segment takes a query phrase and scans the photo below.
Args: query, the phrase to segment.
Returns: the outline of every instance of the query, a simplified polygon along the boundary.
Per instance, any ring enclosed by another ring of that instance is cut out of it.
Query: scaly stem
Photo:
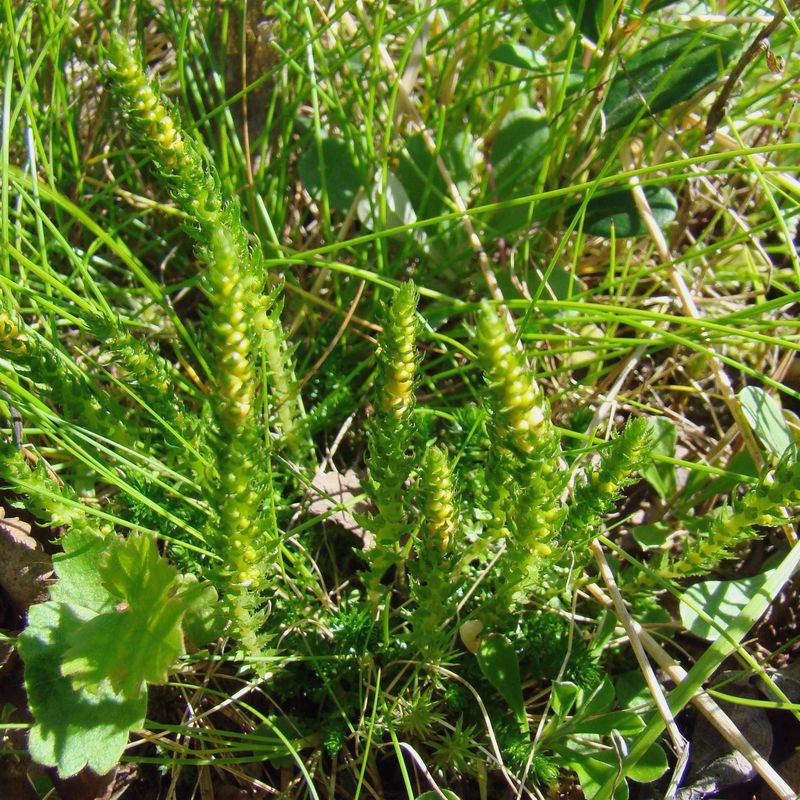
[[[415,345],[418,326],[416,315],[418,293],[411,282],[401,285],[393,299],[384,330],[379,339],[380,372],[375,413],[369,436],[369,485],[378,513],[371,524],[376,541],[374,550],[369,554],[371,569],[366,578],[368,592],[373,599],[377,599],[380,580],[392,566],[399,565],[401,539],[407,527],[403,487],[411,472],[413,462],[409,455],[413,433],[412,415],[414,403],[414,386],[418,357]]]
[[[708,519],[706,530],[685,543],[682,554],[659,569],[658,574],[665,579],[707,573],[721,561],[733,555],[736,548],[743,542],[758,536],[754,526],[772,526],[784,524],[788,521],[783,512],[783,507],[792,507],[800,504],[800,464],[797,448],[794,444],[785,452],[772,476],[765,474],[756,486],[734,501],[715,510]]]
[[[442,625],[452,613],[452,598],[458,587],[460,577],[454,573],[461,543],[459,535],[460,524],[452,472],[445,448],[437,446],[428,449],[423,459],[420,486],[422,501],[423,521],[416,546],[416,559],[410,565],[411,593],[416,605],[411,615],[412,639],[422,654],[436,661],[446,648],[449,638],[447,631],[442,631]]]
[[[499,592],[492,602],[499,614],[524,601],[528,593],[536,584],[541,564],[552,555],[555,541],[564,515],[559,496],[565,485],[560,462],[560,440],[550,418],[549,406],[522,356],[516,349],[503,323],[491,305],[484,302],[480,308],[477,331],[480,361],[492,401],[492,420],[490,434],[497,452],[487,473],[488,492],[493,519],[489,527],[493,536],[506,538],[508,551],[499,564]]]
[[[112,34],[109,49],[111,74],[128,107],[128,118],[147,144],[173,198],[194,223],[199,255],[208,265],[203,284],[210,306],[205,322],[211,346],[216,391],[209,398],[216,426],[216,474],[207,489],[216,518],[209,526],[208,539],[222,557],[222,567],[212,576],[220,587],[238,637],[246,652],[256,657],[261,654],[262,598],[274,575],[278,541],[277,531],[263,518],[271,486],[261,467],[266,455],[258,433],[262,424],[255,400],[259,381],[256,354],[263,338],[273,350],[280,347],[279,326],[266,324],[265,276],[259,251],[251,249],[237,202],[226,202],[219,190],[217,177],[196,143],[185,135],[154,83],[148,81],[134,49],[118,34]]]

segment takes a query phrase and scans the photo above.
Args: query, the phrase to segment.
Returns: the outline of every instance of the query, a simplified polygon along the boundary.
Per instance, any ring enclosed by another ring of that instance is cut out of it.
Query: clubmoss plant
[[[281,303],[277,302],[268,312],[260,313],[255,325],[260,334],[270,385],[271,399],[275,409],[283,440],[290,454],[297,460],[301,461],[312,451],[313,446],[309,437],[301,399],[295,390],[295,380],[291,354],[282,329],[280,319]]]
[[[38,392],[59,407],[64,416],[79,423],[92,432],[124,446],[135,448],[140,444],[124,424],[124,409],[117,400],[102,390],[83,367],[74,361],[66,351],[42,337],[11,310],[2,311],[2,352],[14,366],[19,379],[36,387]],[[127,339],[122,332],[119,339]]]
[[[218,188],[218,181],[201,154],[196,142],[188,138],[181,128],[175,111],[163,97],[157,84],[146,76],[136,47],[118,31],[112,31],[109,38],[108,53],[110,64],[110,74],[120,96],[126,104],[130,122],[143,137],[151,152],[156,168],[168,184],[173,197],[180,207],[202,228],[215,226],[223,209],[223,200]]]
[[[731,503],[722,505],[703,520],[702,530],[683,543],[681,554],[656,570],[662,578],[678,578],[691,575],[706,574],[725,559],[731,557],[743,542],[758,537],[757,526],[772,527],[790,522],[783,510],[800,505],[800,466],[796,444],[787,449],[773,472],[766,472],[756,485]]]
[[[507,553],[500,563],[500,590],[493,604],[499,609],[509,608],[522,601],[536,583],[542,563],[552,556],[564,514],[560,496],[564,486],[559,437],[551,421],[549,405],[496,311],[489,303],[483,303],[479,312],[477,331],[479,354],[491,400],[492,418],[489,433],[496,451],[486,474],[492,520],[490,526],[496,536],[506,538]]]
[[[98,391],[97,383],[88,378],[89,370],[99,374],[113,364],[116,369],[116,378],[129,384],[133,394],[166,422],[167,431],[189,428],[189,421],[182,403],[169,389],[174,374],[165,360],[147,345],[134,337],[119,320],[98,315],[87,315],[83,321],[86,331],[103,344],[103,352],[97,364],[85,358],[78,363],[64,351],[27,326],[23,319],[8,307],[0,312],[0,349],[43,394],[50,397],[64,412],[68,418],[91,424],[89,428],[120,444],[137,445],[121,422],[122,409],[107,392]]]
[[[484,300],[479,311],[477,333],[480,361],[493,402],[493,424],[498,444],[516,453],[519,457],[541,459],[552,454],[548,450],[557,450],[557,438],[551,422],[548,404],[542,392],[496,311],[488,302]]]
[[[422,504],[422,522],[415,545],[415,558],[409,569],[411,576],[411,595],[415,604],[411,616],[412,635],[415,644],[420,651],[435,660],[444,653],[449,635],[442,627],[452,612],[452,600],[460,582],[458,559],[464,548],[461,539],[461,526],[453,475],[446,450],[439,445],[427,449],[422,461],[419,479]]]
[[[440,446],[428,448],[423,458],[422,467],[423,524],[420,545],[423,549],[431,548],[443,553],[449,550],[455,545],[454,539],[458,530],[458,517],[452,470],[450,466],[446,450]]]
[[[575,552],[584,554],[581,560],[587,557],[586,545],[596,536],[605,518],[612,512],[624,489],[634,481],[637,471],[645,465],[650,449],[647,420],[642,418],[634,418],[627,423],[621,435],[617,436],[601,453],[600,462],[596,470],[590,467],[585,474],[585,479],[576,486],[561,533],[565,545]]]
[[[216,519],[208,526],[208,540],[221,558],[222,567],[212,569],[213,577],[226,601],[238,640],[249,655],[258,656],[262,650],[259,632],[264,619],[260,609],[274,573],[278,543],[277,534],[262,510],[268,507],[271,488],[261,468],[265,457],[263,440],[257,434],[263,420],[255,398],[260,384],[257,353],[263,341],[268,341],[267,354],[281,349],[280,326],[266,316],[265,276],[259,250],[250,246],[237,203],[222,198],[217,177],[194,141],[186,136],[155,84],[146,78],[137,53],[119,33],[112,34],[109,45],[110,72],[118,93],[126,100],[129,122],[145,139],[159,174],[164,178],[176,203],[186,214],[198,243],[198,253],[208,266],[202,282],[210,307],[205,322],[213,361],[211,365],[217,388],[209,398],[216,427],[216,474],[208,489]]]
[[[109,530],[109,526],[102,526],[96,517],[90,516],[80,502],[71,487],[57,481],[53,475],[48,475],[44,461],[38,458],[33,469],[28,457],[13,442],[0,440],[0,472],[3,482],[3,488],[9,488],[19,496],[19,500],[32,515],[54,527],[65,526],[71,530],[99,537]]]
[[[376,395],[375,412],[370,429],[368,462],[369,486],[377,512],[371,523],[376,548],[370,553],[370,573],[367,579],[368,590],[374,597],[380,581],[389,568],[400,561],[402,535],[408,531],[408,514],[404,486],[411,473],[414,461],[410,453],[413,436],[414,385],[419,358],[416,347],[418,324],[416,313],[418,294],[412,281],[401,285],[393,297],[379,342],[380,373]]]
[[[169,363],[152,348],[134,336],[122,324],[104,317],[98,317],[88,320],[88,327],[94,338],[103,343],[104,355],[100,363],[105,370],[113,365],[120,373],[119,377],[127,383],[139,401],[144,403],[165,422],[167,432],[178,432],[183,436],[195,437],[192,419],[179,395],[172,390],[176,379],[175,371]]]
[[[211,776],[211,794],[233,773],[241,792],[331,796],[420,794],[408,755],[420,754],[445,796],[622,795],[631,776],[659,782],[662,717],[641,702],[632,654],[600,592],[607,574],[586,567],[597,538],[620,552],[613,575],[633,618],[653,631],[666,618],[661,591],[711,577],[722,557],[767,570],[784,548],[777,530],[762,553],[748,538],[789,520],[798,497],[796,460],[730,495],[736,476],[749,474],[735,427],[737,399],[751,420],[750,456],[793,438],[787,352],[798,345],[791,307],[800,279],[793,224],[798,218],[792,92],[793,21],[774,14],[766,58],[740,57],[764,28],[743,4],[676,37],[666,4],[547,3],[438,4],[432,20],[423,4],[344,4],[328,18],[301,3],[120,1],[109,5],[148,39],[143,60],[125,32],[109,32],[105,3],[4,3],[0,207],[0,517],[24,503],[37,518],[31,537],[53,539],[51,598],[32,607],[25,630],[6,630],[25,663],[30,711],[28,754],[66,776],[86,768],[113,775],[119,758],[157,762],[134,771],[132,793],[167,793]],[[622,410],[679,409],[687,425],[631,421],[607,442],[583,438],[609,391]],[[770,599],[762,591],[694,667],[674,699],[692,697]],[[531,46],[547,60],[554,79],[521,80],[509,52]],[[702,142],[702,115],[724,105],[731,119]],[[796,550],[767,576],[775,593],[795,561]],[[636,546],[672,529],[669,553]],[[649,426],[665,459],[646,468]],[[423,298],[408,284],[387,292],[386,280],[411,275]],[[648,528],[632,529],[641,497]],[[291,318],[299,361],[281,322]],[[181,92],[170,102],[155,75]],[[14,622],[22,625],[25,602],[14,600]],[[148,708],[146,684],[164,684]],[[726,64],[747,68],[726,84]],[[384,324],[376,359],[370,335]],[[470,311],[483,291],[495,299]],[[519,339],[504,323],[518,315]]]

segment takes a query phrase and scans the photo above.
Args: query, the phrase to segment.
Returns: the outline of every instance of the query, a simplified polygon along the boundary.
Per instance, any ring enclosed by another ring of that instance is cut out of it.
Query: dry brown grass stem
[[[693,697],[691,701],[733,748],[742,754],[781,800],[796,800],[796,793],[758,752],[742,734],[730,718],[708,694],[701,692]],[[677,685],[688,677],[688,673],[678,664],[671,657],[635,619],[627,615],[628,624],[630,628],[628,635],[632,643],[635,637],[644,649]],[[607,608],[616,609],[615,602],[594,583],[584,587],[600,604]]]
[[[635,202],[663,263],[671,284],[685,315],[693,319],[702,318],[697,305],[681,273],[676,266],[665,237],[654,216],[646,196],[636,176],[631,176],[630,186]],[[763,461],[759,447],[752,429],[733,390],[730,380],[718,357],[710,357],[709,362],[719,392],[730,412],[747,449],[758,469],[762,469]],[[624,170],[635,170],[636,164],[630,143],[626,142],[619,151]],[[708,348],[713,349],[709,343]]]
[[[673,744],[678,760],[670,787],[677,786],[687,766],[689,754],[688,743],[678,728],[665,695],[648,659],[642,643],[635,629],[634,621],[629,613],[604,554],[602,547],[595,539],[590,546],[601,575],[613,602],[614,608],[628,636],[629,642],[656,707],[662,717]],[[673,795],[668,791],[668,797]]]

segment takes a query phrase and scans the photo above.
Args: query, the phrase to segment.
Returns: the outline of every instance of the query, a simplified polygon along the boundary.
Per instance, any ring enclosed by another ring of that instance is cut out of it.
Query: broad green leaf
[[[688,99],[719,77],[741,47],[741,39],[732,25],[720,25],[706,30],[688,31],[660,39],[646,46],[624,63],[624,68],[618,70],[609,88],[604,107],[607,128],[611,130],[627,126],[643,111],[643,99],[651,113],[658,113]]]
[[[501,200],[508,199],[508,192],[523,186],[532,191],[534,183],[549,136],[549,130],[546,118],[539,112],[530,108],[522,108],[510,112],[503,121],[491,147],[490,156],[494,171],[496,190]]]
[[[328,202],[331,208],[345,212],[349,210],[357,195],[359,189],[365,182],[363,173],[355,162],[346,142],[333,137],[321,139],[319,151],[313,141],[309,143],[298,159],[298,173],[304,185],[311,196],[318,200],[322,199],[323,191],[327,192]]]
[[[643,675],[639,669],[622,672],[615,680],[615,692],[618,703],[621,707],[629,709],[652,705],[652,697],[646,683]]]
[[[500,634],[495,633],[487,636],[481,640],[477,658],[481,670],[485,677],[504,698],[511,708],[522,728],[527,730],[528,726],[522,690],[518,658],[513,645],[506,637]]]
[[[720,630],[726,630],[738,619],[743,609],[755,595],[759,593],[773,573],[769,571],[759,575],[728,581],[708,581],[695,584],[681,594],[680,615],[684,627],[696,635],[709,641],[715,641],[720,635]],[[700,608],[719,628],[702,618],[695,609]]]
[[[677,434],[674,424],[669,420],[663,417],[650,417],[648,423],[652,445],[651,454],[674,458],[677,439]],[[666,463],[652,462],[641,468],[640,473],[651,485],[663,500],[676,492],[676,482],[674,465]]]
[[[441,153],[442,158],[453,180],[462,196],[467,197],[476,183],[478,164],[481,157],[479,149],[475,139],[469,131],[462,130],[454,133],[443,145]]]
[[[222,635],[226,622],[217,590],[208,582],[200,583],[194,575],[186,574],[178,576],[179,588],[179,594],[186,604],[186,614],[183,620],[183,631],[188,642],[195,648],[199,648],[216,640]]]
[[[489,54],[489,59],[493,61],[528,70],[543,70],[548,68],[549,64],[546,58],[532,49],[520,44],[504,43],[493,49]]]
[[[637,621],[644,625],[669,625],[673,621],[670,613],[664,606],[659,597],[655,595],[642,594],[631,599],[632,610]],[[669,637],[673,634],[670,626],[661,635]]]
[[[584,231],[589,234],[610,238],[613,230],[617,238],[633,237],[646,235],[648,230],[636,205],[631,190],[623,189],[611,193],[593,197],[586,206],[584,226]],[[645,187],[644,192],[659,228],[664,229],[675,217],[677,210],[677,201],[673,194],[665,187]],[[580,207],[576,204],[570,210],[574,215]]]
[[[436,792],[431,790],[423,793],[416,798],[416,800],[441,800],[440,795]],[[453,791],[446,789],[442,789],[441,792],[448,800],[461,800]]]
[[[597,620],[597,625],[593,634],[589,650],[595,657],[599,658],[613,637],[615,639],[615,632],[618,625],[618,619],[615,613],[609,609],[607,609],[601,612]]]
[[[35,719],[29,735],[29,748],[32,758],[38,763],[56,768],[62,777],[69,777],[87,766],[99,774],[104,774],[113,768],[124,751],[130,731],[143,727],[148,697],[144,689],[130,696],[115,693],[105,682],[90,692],[83,688],[74,686],[71,680],[61,674],[60,668],[66,648],[73,637],[94,614],[92,610],[53,601],[31,607],[27,629],[19,637],[19,652],[25,663],[25,681],[30,707]]]
[[[407,140],[405,149],[401,152],[396,169],[397,178],[405,189],[417,219],[430,219],[453,210],[453,202],[437,163],[437,156],[429,152],[421,134],[414,134]],[[443,220],[415,233],[415,239],[425,244],[427,257],[443,269],[443,274],[454,274],[460,262],[469,260],[471,252],[464,228],[459,220]],[[458,130],[444,140],[438,153],[461,196],[468,200],[480,174],[478,165],[480,154],[473,136],[466,130]]]
[[[534,191],[550,133],[545,117],[532,108],[521,108],[511,112],[505,117],[491,146],[489,156],[495,181],[488,188],[488,193],[484,198],[485,202],[503,201],[530,194]],[[531,205],[520,205],[497,210],[490,220],[496,235],[509,236],[527,224],[532,217]]]
[[[164,681],[171,665],[183,651],[181,620],[191,602],[209,603],[211,598],[191,589],[177,596],[177,570],[159,555],[152,538],[134,533],[127,539],[95,536],[76,527],[62,539],[65,553],[54,559],[60,579],[51,589],[54,600],[31,607],[28,626],[19,639],[19,651],[25,663],[26,687],[35,721],[28,740],[32,757],[39,763],[56,767],[61,776],[71,776],[87,766],[101,774],[113,768],[124,750],[130,732],[143,726],[147,700],[146,682]]]
[[[758,386],[747,386],[739,392],[737,396],[748,421],[764,446],[779,458],[793,442],[792,434],[784,417],[780,404],[771,396]]]
[[[639,546],[644,550],[660,548],[665,545],[671,531],[670,527],[667,523],[661,522],[657,522],[634,527],[631,531],[632,536]]]
[[[361,223],[371,230],[376,230],[381,224],[381,192],[384,192],[383,200],[385,204],[385,228],[392,228],[404,226],[417,221],[417,216],[405,188],[396,175],[390,172],[387,177],[385,192],[381,180],[381,175],[377,176],[369,198],[363,196],[356,209]],[[420,241],[425,239],[424,231],[419,230],[410,234]]]
[[[183,653],[182,619],[188,606],[185,600],[174,593],[177,587],[177,570],[158,554],[154,541],[149,536],[133,534],[126,539],[112,539],[106,556],[100,565],[100,574],[106,588],[119,601],[118,610],[98,615],[76,631],[63,661],[62,674],[72,676],[80,682],[99,685],[107,678],[115,690],[134,697],[145,683],[161,683],[166,681],[169,669]]]
[[[397,174],[418,217],[423,218],[436,216],[446,211],[448,194],[446,185],[437,165],[435,156],[430,154],[421,134],[415,134],[407,140],[405,150],[401,153],[397,170]]]
[[[609,735],[613,731],[617,731],[623,735],[632,735],[641,731],[644,727],[644,723],[640,716],[633,712],[624,710],[604,713],[590,718],[581,717],[580,721],[575,728],[575,733],[582,735],[588,734],[599,735]]]
[[[552,0],[522,0],[522,6],[532,23],[538,28],[544,32],[554,34],[559,32],[564,28],[564,23],[556,14],[555,9],[558,4]]]
[[[660,743],[655,743],[650,748],[634,766],[627,772],[627,777],[638,783],[649,784],[653,783],[659,779],[668,769],[668,763],[666,754]]]
[[[61,673],[86,684],[99,684],[108,679],[115,691],[131,697],[140,691],[145,683],[165,683],[171,667],[184,652],[181,623],[186,606],[178,599],[172,598],[156,605],[138,606],[134,609],[99,615],[82,626],[71,639],[71,647],[66,651]]]
[[[397,175],[406,191],[418,218],[433,217],[449,210],[449,192],[437,165],[436,156],[429,152],[421,134],[414,134],[408,139],[397,168]],[[459,131],[443,144],[440,155],[451,177],[462,196],[468,196],[476,179],[478,152],[474,139],[468,131]]]
[[[149,536],[141,534],[131,534],[127,539],[117,538],[111,540],[106,554],[99,566],[99,573],[104,586],[115,597],[131,606],[139,604],[155,606],[175,588],[178,576],[176,568],[158,553],[154,540]]]
[[[606,675],[601,682],[579,709],[579,715],[584,716],[597,715],[605,712],[610,709],[614,701],[614,687],[608,675]]]
[[[582,34],[592,41],[597,41],[604,8],[603,0],[567,0],[566,5]]]
[[[576,702],[581,692],[580,688],[576,684],[566,681],[553,681],[552,686],[552,706],[553,714],[559,718],[564,718],[569,714]]]
[[[100,567],[105,552],[114,541],[113,537],[102,537],[76,526],[60,540],[65,552],[53,558],[59,580],[51,589],[52,600],[32,607],[29,612],[28,623],[19,640],[19,652],[25,663],[25,681],[31,710],[35,720],[29,736],[29,749],[34,760],[44,765],[55,767],[63,778],[72,775],[88,766],[101,775],[114,767],[127,744],[129,732],[142,727],[146,710],[146,691],[139,685],[134,692],[124,695],[115,691],[104,680],[90,689],[76,685],[60,671],[66,651],[76,636],[102,612],[113,613],[114,598],[102,580]]]
[[[574,752],[573,748],[566,750],[559,748],[559,753],[569,766],[576,772],[586,800],[592,800],[607,782],[613,781],[618,784],[613,794],[614,800],[627,800],[629,795],[627,783],[622,779],[618,778],[622,761],[622,757],[613,750],[609,751],[597,751],[582,747],[578,752]]]
[[[52,600],[90,609],[97,613],[110,608],[113,603],[110,593],[102,582],[99,571],[99,566],[110,540],[75,526],[61,538],[60,543],[64,552],[53,555],[53,565],[59,579],[51,588],[50,596]]]

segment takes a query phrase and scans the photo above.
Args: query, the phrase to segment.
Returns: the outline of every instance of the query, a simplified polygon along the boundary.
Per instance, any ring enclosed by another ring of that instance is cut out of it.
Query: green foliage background
[[[31,607],[19,641],[31,711],[30,756],[64,775],[112,769],[134,731],[129,760],[172,767],[174,788],[211,762],[236,782],[275,785],[285,767],[309,796],[420,795],[435,781],[468,796],[575,781],[587,797],[625,797],[631,781],[657,782],[665,771],[664,722],[647,697],[636,707],[621,675],[635,668],[623,611],[603,606],[602,594],[618,585],[633,617],[661,635],[690,675],[671,697],[680,708],[731,652],[769,683],[763,654],[739,645],[791,573],[797,557],[792,510],[798,505],[797,390],[792,386],[800,276],[796,244],[798,200],[793,12],[749,4],[579,2],[341,4],[326,11],[303,3],[29,2],[2,5],[2,145],[0,155],[0,408],[4,421],[0,474],[6,508],[24,506],[39,522],[38,538],[57,540],[50,600]],[[709,578],[737,578],[742,565],[762,578],[730,588],[739,615],[707,616],[707,630],[728,630],[691,662],[681,621]],[[148,683],[192,692],[191,713],[151,704],[145,718]],[[600,544],[613,554],[612,578],[601,576]],[[257,778],[237,771],[244,762],[259,764]],[[795,645],[776,641],[776,659]]]

